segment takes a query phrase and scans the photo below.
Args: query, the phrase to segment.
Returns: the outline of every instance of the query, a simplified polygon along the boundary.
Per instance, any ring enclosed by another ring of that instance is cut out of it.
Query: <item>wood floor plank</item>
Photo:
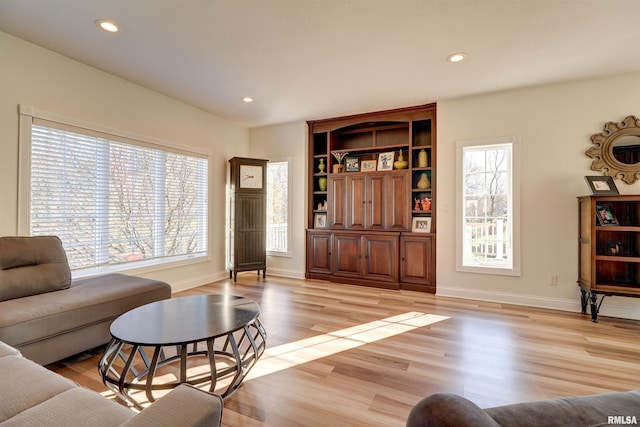
[[[640,387],[640,321],[601,317],[596,325],[586,315],[495,303],[442,297],[406,290],[389,290],[306,280],[271,277],[263,279],[250,272],[238,275],[238,281],[225,280],[178,293],[174,297],[204,294],[226,294],[242,296],[256,301],[261,307],[261,319],[267,332],[267,350],[243,385],[224,402],[223,426],[403,426],[411,407],[425,396],[438,392],[451,392],[463,395],[482,407],[563,396],[592,394],[610,391],[624,391]],[[101,354],[99,349],[49,366],[53,370],[91,389],[110,395],[99,379],[97,365]]]

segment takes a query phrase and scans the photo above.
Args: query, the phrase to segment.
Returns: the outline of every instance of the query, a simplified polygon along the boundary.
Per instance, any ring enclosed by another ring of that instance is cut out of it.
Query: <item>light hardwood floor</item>
[[[238,274],[238,283],[226,280],[179,293],[175,297],[207,293],[240,295],[254,300],[261,306],[261,319],[267,331],[267,350],[243,385],[224,402],[223,426],[403,426],[411,407],[422,398],[436,392],[460,393],[482,407],[562,396],[593,394],[610,391],[624,391],[640,387],[640,322],[599,316],[599,323],[592,323],[587,315],[493,303],[440,297],[419,292],[386,290],[348,285],[273,277],[259,278],[253,273]],[[96,372],[100,353],[96,351],[48,367],[90,389],[109,395]]]

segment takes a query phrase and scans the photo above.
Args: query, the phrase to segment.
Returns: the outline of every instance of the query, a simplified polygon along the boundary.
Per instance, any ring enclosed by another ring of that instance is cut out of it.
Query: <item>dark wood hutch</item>
[[[579,197],[579,273],[578,284],[581,289],[581,307],[583,315],[587,313],[587,307],[590,306],[592,322],[596,322],[600,306],[606,296],[619,296],[640,298],[640,195],[617,195],[613,196],[589,196]],[[607,215],[611,217],[607,220],[597,220]],[[600,303],[596,300],[601,296]]]
[[[436,185],[436,104],[424,105],[328,119],[309,121],[307,238],[306,277],[362,285],[394,289],[409,289],[435,293]],[[364,170],[363,163],[378,164],[379,155],[393,153],[392,162],[398,162],[401,153],[407,163],[391,170]],[[338,162],[332,153],[345,153],[351,167],[349,171],[334,172],[334,167]]]

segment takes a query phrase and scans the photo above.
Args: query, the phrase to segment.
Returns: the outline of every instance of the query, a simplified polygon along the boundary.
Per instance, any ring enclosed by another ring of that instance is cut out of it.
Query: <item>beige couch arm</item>
[[[122,427],[145,427],[149,426],[160,427],[190,426],[197,427],[221,426],[223,402],[220,396],[205,392],[186,384],[182,384],[168,394],[164,396],[132,418],[123,424]]]

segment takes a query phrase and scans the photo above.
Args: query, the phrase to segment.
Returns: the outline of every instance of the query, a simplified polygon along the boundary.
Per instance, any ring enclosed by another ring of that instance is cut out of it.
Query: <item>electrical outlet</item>
[[[558,275],[556,274],[554,274],[549,276],[549,285],[552,286],[557,286],[558,284]]]

